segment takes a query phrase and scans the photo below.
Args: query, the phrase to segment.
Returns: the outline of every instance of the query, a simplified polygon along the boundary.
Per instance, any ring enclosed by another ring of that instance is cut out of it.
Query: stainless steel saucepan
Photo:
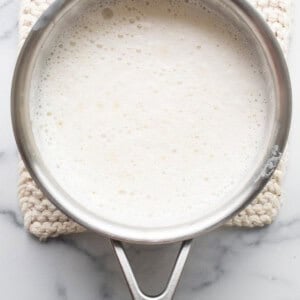
[[[189,223],[168,227],[148,229],[118,224],[108,218],[103,218],[84,207],[69,196],[57,183],[47,169],[47,162],[42,160],[36,146],[32,131],[29,112],[30,84],[35,80],[34,69],[42,58],[45,49],[54,36],[68,24],[68,20],[81,11],[88,0],[56,0],[40,18],[34,26],[22,48],[16,65],[12,88],[12,98],[11,102],[12,120],[16,141],[22,157],[31,175],[48,198],[64,212],[74,220],[86,227],[109,237],[123,271],[133,298],[141,300],[152,299],[168,299],[172,298],[190,249],[192,238],[211,230],[221,225],[249,203],[264,187],[272,175],[277,166],[285,147],[289,131],[291,118],[291,92],[289,76],[285,60],[278,44],[267,25],[253,8],[244,0],[197,0],[230,20],[245,36],[255,48],[263,68],[269,95],[272,103],[268,118],[269,124],[264,143],[261,149],[260,156],[253,165],[252,169],[243,180],[243,185],[233,193],[223,206],[217,209],[211,214]],[[148,244],[160,244],[181,241],[182,244],[171,275],[164,291],[159,296],[147,296],[141,291],[133,273],[123,246],[122,241],[133,243]]]

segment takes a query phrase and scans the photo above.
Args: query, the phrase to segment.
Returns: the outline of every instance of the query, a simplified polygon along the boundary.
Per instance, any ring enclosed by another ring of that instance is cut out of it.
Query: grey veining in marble
[[[112,253],[108,240],[91,233],[59,238],[42,244],[24,231],[17,201],[17,165],[18,157],[11,129],[9,102],[10,85],[17,49],[18,0],[0,0],[0,200],[0,299],[7,300],[69,300],[130,299],[128,291],[115,258]],[[300,51],[300,3],[295,2],[295,25],[290,57],[291,74],[294,85],[294,121],[291,136],[288,171],[285,181],[285,203],[277,222],[268,228],[256,230],[220,229],[197,239],[194,244],[176,294],[175,299],[208,300],[222,300],[226,299],[237,300],[300,300],[300,202],[298,198],[300,194],[299,172],[300,168],[300,142],[298,131],[300,131],[300,118],[297,114],[300,108],[299,98],[300,94],[300,63],[298,55]],[[150,292],[159,291],[163,287],[177,251],[178,245],[155,247],[129,246],[128,253],[143,289]]]

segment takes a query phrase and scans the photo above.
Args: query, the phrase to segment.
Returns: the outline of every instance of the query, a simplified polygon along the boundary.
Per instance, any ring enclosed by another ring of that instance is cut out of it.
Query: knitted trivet
[[[24,223],[29,232],[43,240],[49,237],[57,237],[57,235],[81,232],[86,230],[67,217],[60,211],[48,200],[44,196],[30,176],[22,162],[20,168],[19,197],[21,210],[24,215]],[[227,225],[233,225],[243,227],[260,227],[272,223],[278,212],[280,205],[282,170],[282,162],[270,181],[258,197],[246,208],[229,221]],[[271,27],[285,54],[287,53],[289,39],[290,25],[290,5],[292,0],[248,0],[254,5]],[[20,44],[22,44],[32,26],[40,15],[49,5],[54,0],[22,0],[20,19]]]

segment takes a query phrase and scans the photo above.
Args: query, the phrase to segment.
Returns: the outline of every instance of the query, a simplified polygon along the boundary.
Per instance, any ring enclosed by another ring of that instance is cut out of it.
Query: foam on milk
[[[32,85],[30,112],[34,136],[42,157],[52,174],[63,189],[79,202],[104,217],[126,225],[136,225],[148,227],[167,226],[190,221],[210,213],[221,206],[250,168],[256,158],[266,130],[266,118],[269,102],[262,73],[250,44],[227,21],[222,20],[207,8],[196,1],[93,1],[81,15],[76,17],[53,42],[39,72],[39,80]]]

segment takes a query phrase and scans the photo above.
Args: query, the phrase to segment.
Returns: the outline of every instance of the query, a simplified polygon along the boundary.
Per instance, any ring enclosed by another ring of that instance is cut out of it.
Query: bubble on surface
[[[102,11],[102,15],[104,19],[109,19],[113,18],[113,16],[114,14],[112,9],[110,8],[104,8]]]

